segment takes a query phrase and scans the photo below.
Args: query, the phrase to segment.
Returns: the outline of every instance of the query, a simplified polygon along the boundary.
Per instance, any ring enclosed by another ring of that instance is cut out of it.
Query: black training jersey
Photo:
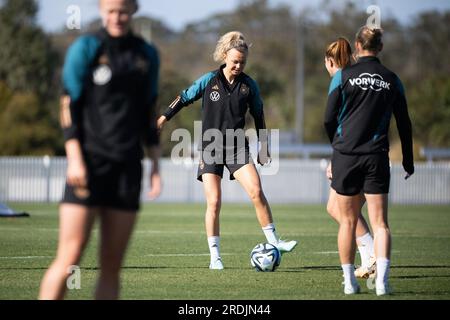
[[[156,114],[154,107],[158,92],[159,60],[156,48],[130,33],[126,36],[118,38],[110,37],[105,29],[95,34],[83,36],[76,40],[68,50],[63,71],[63,77],[64,89],[70,97],[70,113],[63,110],[61,119],[65,134],[65,140],[74,138],[79,139],[83,149],[88,152],[119,161],[143,156],[142,140],[150,145],[158,143],[156,124]]]
[[[325,127],[329,138],[335,150],[347,154],[366,154],[384,152],[389,151],[388,131],[392,113],[395,117],[402,145],[404,163],[412,167],[413,161],[412,138],[411,122],[408,113],[405,95],[402,83],[396,75],[381,64],[378,58],[372,56],[368,57],[361,57],[356,64],[339,71],[333,77],[329,90],[327,107],[325,115]]]
[[[227,133],[227,129],[235,130],[244,129],[246,114],[249,110],[254,119],[257,131],[265,128],[263,108],[263,104],[257,83],[250,77],[243,72],[234,80],[233,84],[229,84],[223,73],[224,64],[217,70],[207,73],[194,82],[192,86],[181,92],[180,96],[169,106],[169,111],[186,106],[203,97],[202,104],[202,128],[203,134],[210,129],[217,129],[225,136]],[[201,146],[203,150],[210,142],[203,139]],[[166,113],[168,120],[175,113],[172,114]]]

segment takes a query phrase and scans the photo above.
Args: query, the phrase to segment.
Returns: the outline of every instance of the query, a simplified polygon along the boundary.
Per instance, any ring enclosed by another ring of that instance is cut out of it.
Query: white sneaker
[[[290,241],[279,240],[276,246],[280,252],[281,253],[290,252],[294,249],[297,244],[297,241],[294,240]]]
[[[360,287],[358,283],[354,283],[356,284],[347,285],[349,286],[345,285],[344,286],[344,292],[346,295],[359,294],[360,292]]]
[[[209,269],[216,270],[223,270],[224,268],[223,264],[220,257],[215,260],[216,261],[211,261],[209,268]]]
[[[387,282],[382,285],[376,285],[376,292],[377,296],[391,295],[391,290]]]
[[[375,278],[376,276],[376,258],[372,256],[369,261],[368,264],[368,266],[362,267],[362,266],[356,269],[354,273],[357,278],[362,278],[366,279],[371,278]]]

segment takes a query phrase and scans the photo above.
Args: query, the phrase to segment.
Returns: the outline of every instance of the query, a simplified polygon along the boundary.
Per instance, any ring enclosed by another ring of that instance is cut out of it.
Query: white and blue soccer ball
[[[267,272],[271,272],[275,271],[280,264],[281,260],[281,254],[277,247],[271,244],[267,243],[261,243],[256,245],[251,252],[250,259],[251,265],[258,271]]]

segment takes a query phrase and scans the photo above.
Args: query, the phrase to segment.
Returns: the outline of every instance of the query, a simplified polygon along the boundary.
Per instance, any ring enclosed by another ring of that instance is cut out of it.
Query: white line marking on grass
[[[174,230],[170,231],[166,230],[136,230],[135,233],[140,233],[160,234],[200,234],[205,233],[202,231],[180,231]]]
[[[312,252],[315,254],[326,254],[324,255],[329,254],[337,254],[340,252],[336,251],[321,251],[319,252]]]
[[[325,254],[323,255],[331,254],[329,255],[334,254],[339,254],[339,252],[337,251],[320,251],[318,252],[311,252],[314,254]],[[400,251],[398,250],[393,250],[390,252],[395,253],[400,253]]]
[[[17,257],[0,257],[0,259],[5,260],[14,260],[31,259],[40,259],[53,258],[53,256],[19,256]]]
[[[152,257],[184,257],[188,256],[189,257],[203,256],[207,256],[211,255],[208,253],[202,253],[184,254],[179,254],[176,253],[172,254],[148,254],[143,256]],[[234,254],[228,253],[221,253],[221,255],[227,255],[229,256]]]
[[[49,231],[53,232],[57,232],[60,230],[57,228],[33,228],[32,226],[31,230],[34,231],[40,231],[49,232]],[[8,228],[10,227],[2,228],[0,226],[0,230],[3,231],[23,231],[29,229],[31,229],[26,227],[22,228]]]

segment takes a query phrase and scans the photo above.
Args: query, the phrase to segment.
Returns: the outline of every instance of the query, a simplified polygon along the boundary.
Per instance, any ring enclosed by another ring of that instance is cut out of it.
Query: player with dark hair
[[[361,258],[361,266],[355,270],[355,276],[359,278],[366,278],[375,276],[376,264],[373,242],[373,238],[367,223],[361,212],[359,212],[356,230],[356,241]],[[351,45],[347,39],[340,37],[338,40],[333,42],[327,47],[325,55],[325,67],[332,78],[340,70],[351,65],[352,53]],[[334,220],[340,223],[339,207],[338,207],[336,191],[331,187],[327,207],[327,211]],[[331,162],[327,168],[327,176],[331,181],[332,177]],[[360,194],[360,203],[361,209],[365,202],[364,194]]]
[[[155,105],[158,93],[159,60],[156,48],[133,34],[131,30],[131,19],[137,8],[137,0],[100,0],[100,10],[104,27],[96,33],[82,36],[75,41],[68,50],[63,71],[63,82],[66,95],[61,98],[61,123],[64,133],[68,165],[66,187],[59,213],[60,223],[57,256],[45,275],[40,288],[40,299],[63,299],[66,289],[66,279],[71,266],[79,264],[84,249],[88,241],[95,218],[100,218],[100,272],[95,297],[99,299],[117,299],[119,295],[121,267],[140,205],[142,172],[143,142],[147,145],[153,163],[151,174],[151,198],[158,197],[161,187],[158,164],[159,148]]]

